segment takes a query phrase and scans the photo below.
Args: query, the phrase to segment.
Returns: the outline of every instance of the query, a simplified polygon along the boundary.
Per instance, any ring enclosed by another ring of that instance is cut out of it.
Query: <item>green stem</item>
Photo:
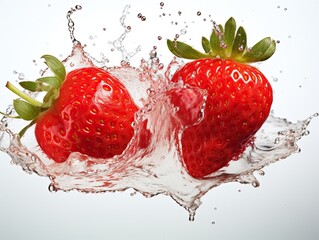
[[[36,100],[23,92],[17,88],[12,84],[9,82],[7,82],[6,87],[11,91],[29,103],[34,106],[41,107],[42,105],[42,103]]]

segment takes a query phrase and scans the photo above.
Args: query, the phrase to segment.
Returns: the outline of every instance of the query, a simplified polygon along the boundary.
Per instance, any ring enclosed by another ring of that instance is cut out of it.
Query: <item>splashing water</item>
[[[284,159],[293,154],[299,152],[297,141],[309,133],[307,127],[316,114],[302,121],[295,123],[276,117],[271,114],[265,123],[255,136],[254,144],[248,147],[238,160],[230,162],[229,166],[225,167],[214,173],[206,179],[194,179],[189,175],[184,167],[180,147],[181,136],[184,130],[200,121],[199,112],[204,111],[206,94],[203,90],[185,85],[181,82],[175,83],[170,82],[171,77],[174,73],[183,63],[175,59],[164,69],[157,57],[156,51],[153,49],[148,60],[142,60],[139,67],[132,67],[127,64],[122,64],[121,67],[105,68],[122,82],[130,92],[135,102],[141,108],[136,114],[133,126],[135,131],[132,139],[127,148],[121,155],[108,159],[96,159],[75,152],[63,163],[54,163],[43,154],[37,144],[31,128],[23,140],[15,133],[16,123],[12,120],[2,118],[0,125],[0,150],[10,155],[13,164],[19,165],[25,172],[38,174],[49,178],[51,182],[49,186],[50,191],[64,191],[77,190],[90,193],[121,191],[133,189],[146,197],[150,197],[160,194],[168,195],[189,212],[189,219],[194,220],[195,212],[201,203],[200,198],[211,189],[227,182],[236,182],[252,184],[255,188],[260,185],[254,174],[255,172],[262,173],[262,168],[279,160]],[[68,15],[71,39],[74,43],[71,55],[63,61],[68,71],[77,68],[89,66],[94,66],[94,59],[90,58],[79,41],[75,40],[74,33],[74,23],[70,17],[73,11]],[[177,93],[187,95],[192,94],[198,101],[190,108],[199,110],[195,115],[190,112],[190,120],[186,122],[181,122],[176,113],[179,107],[172,104],[170,99]],[[123,60],[129,60],[133,55],[124,49],[122,43],[126,35],[122,36],[112,44],[123,54]],[[129,7],[126,7],[121,18],[121,24],[126,29],[124,21]],[[141,139],[145,139],[145,131],[149,138],[147,146],[141,147]],[[8,114],[13,108],[8,108]],[[82,9],[78,5],[77,10]]]

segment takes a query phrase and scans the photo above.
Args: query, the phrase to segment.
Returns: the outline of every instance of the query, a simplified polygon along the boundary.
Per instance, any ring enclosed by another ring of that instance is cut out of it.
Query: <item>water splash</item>
[[[286,158],[292,154],[299,153],[298,140],[309,134],[307,128],[312,119],[319,116],[316,114],[304,120],[293,123],[285,119],[278,118],[271,114],[263,126],[257,133],[253,145],[249,146],[237,161],[231,161],[229,165],[212,174],[205,179],[195,179],[190,176],[184,167],[180,144],[181,136],[184,130],[201,120],[198,113],[204,111],[205,106],[206,94],[203,90],[186,85],[181,81],[173,84],[170,80],[175,71],[184,64],[175,58],[165,69],[161,63],[154,48],[150,53],[149,58],[141,61],[141,65],[135,68],[127,64],[111,68],[104,66],[108,71],[122,81],[131,94],[136,104],[140,109],[136,114],[134,124],[134,136],[126,149],[121,155],[108,159],[95,159],[79,153],[72,153],[65,163],[54,163],[44,155],[37,145],[32,129],[29,130],[24,138],[20,139],[16,132],[20,125],[15,122],[4,117],[0,121],[0,150],[7,153],[11,158],[12,164],[19,165],[26,173],[33,173],[50,178],[49,190],[53,192],[61,190],[65,191],[76,190],[89,193],[123,191],[129,189],[133,189],[147,197],[151,197],[161,194],[168,195],[189,212],[189,219],[193,221],[197,209],[201,204],[201,198],[211,189],[227,182],[237,182],[251,185],[257,188],[260,184],[254,174],[260,174],[265,166]],[[77,68],[96,65],[96,61],[86,52],[80,42],[74,38],[74,23],[71,18],[71,14],[76,10],[68,12],[69,27],[71,38],[74,44],[71,54],[63,62],[68,71]],[[176,113],[185,103],[173,104],[171,100],[175,94],[186,95],[190,94],[197,99],[191,109],[197,109],[197,113],[190,116],[187,121],[180,119]],[[126,32],[118,39],[112,43],[123,53],[124,60],[129,60],[132,55],[123,48],[123,41],[128,31],[125,22],[125,17],[128,13],[129,5],[124,9],[121,24]],[[13,110],[9,107],[7,113]]]
[[[74,6],[76,7],[70,9],[67,14],[68,25],[68,29],[70,34],[70,37],[73,43],[77,43],[78,42],[75,37],[74,34],[75,29],[74,24],[75,26],[73,19],[72,21],[71,15],[78,10],[81,10],[82,8],[82,6],[78,5]]]
[[[201,204],[200,199],[210,189],[227,182],[251,183],[255,188],[260,185],[253,173],[268,165],[299,151],[297,141],[310,132],[306,128],[316,114],[305,120],[294,123],[271,115],[257,134],[253,146],[247,148],[239,160],[230,162],[228,166],[214,173],[206,179],[200,180],[192,178],[184,168],[179,145],[183,130],[199,121],[196,117],[190,118],[189,122],[181,122],[176,115],[176,110],[181,106],[175,106],[169,101],[175,93],[188,94],[190,92],[201,100],[197,104],[198,111],[203,111],[205,100],[205,92],[199,89],[184,85],[182,82],[172,83],[165,77],[173,75],[170,71],[177,68],[180,63],[174,59],[165,72],[159,70],[154,77],[154,61],[150,58],[147,65],[144,61],[141,68],[134,68],[130,66],[125,66],[107,69],[114,75],[119,78],[130,91],[135,101],[141,108],[137,113],[134,125],[135,133],[133,138],[128,147],[122,155],[109,159],[95,159],[79,153],[72,153],[65,163],[52,163],[37,147],[26,147],[25,142],[32,142],[36,146],[36,141],[31,134],[21,140],[10,128],[10,122],[2,122],[0,126],[1,138],[1,150],[10,155],[13,164],[21,166],[24,171],[50,177],[51,183],[49,187],[50,191],[64,190],[63,191],[77,190],[85,192],[95,192],[122,191],[128,189],[133,189],[147,197],[163,194],[170,196],[179,204],[189,211],[190,221],[194,219],[195,211]],[[74,68],[92,65],[81,45],[77,43],[73,49],[72,53],[63,63],[69,68],[71,61]],[[146,131],[150,140],[146,146],[140,147],[141,141],[144,137]]]
[[[122,15],[120,19],[120,23],[124,30],[124,31],[120,36],[120,37],[113,41],[110,41],[109,44],[112,44],[114,48],[122,53],[122,58],[127,64],[131,59],[132,57],[136,55],[140,50],[141,52],[141,46],[136,47],[134,50],[130,51],[128,51],[123,43],[127,35],[131,30],[131,27],[127,25],[126,25],[125,21],[127,16],[129,13],[130,5],[126,5],[126,6],[123,11]],[[146,19],[146,17],[141,15],[141,20],[145,21]]]

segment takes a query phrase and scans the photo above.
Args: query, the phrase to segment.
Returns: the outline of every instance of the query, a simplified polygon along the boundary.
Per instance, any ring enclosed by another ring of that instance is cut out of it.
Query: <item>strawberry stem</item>
[[[247,36],[244,28],[240,26],[237,30],[235,19],[231,17],[226,23],[225,26],[215,24],[212,32],[210,38],[202,37],[202,46],[205,52],[203,53],[195,49],[191,46],[185,43],[176,40],[172,41],[168,39],[167,41],[167,45],[170,51],[176,56],[181,58],[190,59],[213,58],[232,59],[241,63],[252,63],[266,60],[272,56],[276,49],[276,42],[268,36],[256,43],[253,47],[249,48],[247,46]]]
[[[14,93],[29,103],[34,106],[41,107],[42,105],[42,103],[36,100],[23,92],[16,87],[12,84],[9,82],[7,82],[6,85],[7,88]]]
[[[54,100],[58,98],[60,88],[66,76],[66,70],[62,62],[58,60],[58,59],[51,55],[45,55],[41,57],[45,60],[45,63],[54,75],[55,76],[42,77],[33,82],[31,81],[26,81],[20,82],[21,87],[28,91],[37,92],[45,91],[46,93],[43,99],[43,102],[38,101],[22,91],[9,82],[6,83],[6,87],[12,92],[19,96],[21,98],[13,100],[13,106],[18,116],[10,116],[2,112],[0,112],[3,116],[14,118],[19,118],[28,121],[32,121],[20,131],[19,135],[21,138],[29,128],[36,123],[40,115],[51,107],[54,102]]]

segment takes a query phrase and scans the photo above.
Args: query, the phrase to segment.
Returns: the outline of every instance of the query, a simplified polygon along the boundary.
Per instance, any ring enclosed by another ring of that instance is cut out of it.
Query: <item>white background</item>
[[[0,152],[0,239],[8,240],[67,239],[207,239],[245,239],[268,240],[296,239],[311,240],[319,239],[319,190],[317,177],[319,166],[317,152],[319,137],[319,119],[314,119],[309,128],[311,134],[299,142],[302,152],[270,166],[265,169],[266,176],[257,176],[261,183],[260,187],[256,189],[251,186],[234,183],[224,185],[210,191],[203,199],[203,204],[197,212],[195,222],[189,222],[187,212],[168,197],[162,196],[146,199],[138,194],[132,197],[129,193],[85,194],[74,192],[65,193],[61,192],[51,193],[47,190],[49,179],[26,174],[20,168],[10,164],[10,157]],[[122,30],[119,24],[119,18],[126,4],[132,5],[128,19],[132,24],[132,31],[126,44],[131,47],[141,44],[144,50],[131,62],[146,57],[153,44],[158,45],[160,56],[164,62],[169,60],[171,56],[165,48],[165,41],[156,41],[157,35],[172,38],[185,24],[181,20],[176,27],[169,22],[177,18],[177,10],[181,10],[189,25],[187,35],[180,38],[199,46],[201,34],[209,35],[209,22],[202,19],[210,14],[215,21],[223,23],[231,16],[235,17],[238,23],[244,25],[248,33],[248,42],[252,43],[266,36],[271,36],[280,41],[277,52],[270,60],[258,66],[270,80],[275,91],[275,99],[273,107],[276,115],[294,121],[304,119],[319,110],[318,102],[319,98],[318,37],[319,10],[318,1],[313,0],[295,1],[285,0],[245,1],[230,0],[218,1],[166,1],[163,10],[160,9],[160,1],[143,1],[121,0],[114,1],[96,0],[67,1],[63,0],[28,1],[20,0],[1,0],[0,15],[1,38],[0,36],[1,67],[0,84],[4,86],[7,80],[14,81],[18,77],[13,71],[23,72],[26,77],[37,77],[42,55],[47,53],[66,58],[72,48],[67,29],[66,12],[77,4],[82,5],[83,9],[73,17],[76,23],[76,36],[93,51],[110,53],[110,47],[106,41],[118,38]],[[1,86],[1,111],[5,109],[14,96]],[[119,56],[115,53],[109,56],[112,64],[119,64]],[[135,16],[140,12],[148,18],[144,24]],[[163,13],[172,13],[175,17],[160,18],[158,14]],[[202,11],[201,17],[196,15],[196,11]],[[34,65],[33,60],[38,61],[38,66]]]

